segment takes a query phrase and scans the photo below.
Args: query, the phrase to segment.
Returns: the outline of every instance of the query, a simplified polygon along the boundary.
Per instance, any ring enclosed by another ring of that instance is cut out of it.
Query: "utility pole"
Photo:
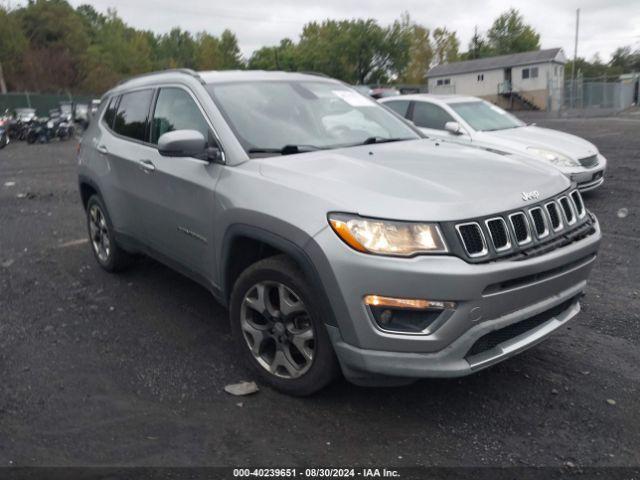
[[[576,86],[575,83],[575,74],[577,57],[579,26],[580,11],[579,7],[576,11],[576,18],[575,37],[574,50],[574,54],[571,72],[571,103],[573,107],[575,100],[574,92]]]

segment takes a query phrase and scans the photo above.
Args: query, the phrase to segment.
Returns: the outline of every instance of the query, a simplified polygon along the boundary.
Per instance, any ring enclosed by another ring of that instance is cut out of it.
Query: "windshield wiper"
[[[369,137],[362,142],[361,145],[365,145],[381,143],[387,143],[408,140],[412,139],[410,138],[391,138],[375,136],[371,136],[373,137]]]
[[[285,155],[310,152],[323,149],[324,148],[312,145],[301,145],[289,144],[279,148],[263,148],[259,147],[251,148],[248,151],[249,154],[260,153],[265,153]]]

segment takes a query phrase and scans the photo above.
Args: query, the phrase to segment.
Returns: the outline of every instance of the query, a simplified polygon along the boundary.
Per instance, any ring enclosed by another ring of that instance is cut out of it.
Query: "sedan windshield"
[[[471,102],[459,102],[450,103],[449,106],[473,128],[478,131],[493,131],[521,127],[526,125],[512,115],[498,107],[487,102],[481,101],[475,101]]]
[[[316,150],[421,138],[418,134],[401,120],[380,106],[373,100],[343,85],[322,81],[255,81],[211,84],[206,87],[246,151],[251,155],[303,153]]]

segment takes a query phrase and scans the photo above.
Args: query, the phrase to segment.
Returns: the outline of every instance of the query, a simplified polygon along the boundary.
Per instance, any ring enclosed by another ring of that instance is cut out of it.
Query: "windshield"
[[[490,131],[501,130],[525,126],[525,124],[512,115],[498,107],[487,102],[481,101],[475,101],[471,102],[459,102],[449,103],[449,106],[473,128],[478,131]]]
[[[320,81],[254,81],[213,84],[208,85],[208,90],[246,151],[250,154],[279,153],[297,153],[310,150],[334,148],[394,140],[420,139],[419,134],[374,101],[343,85]]]

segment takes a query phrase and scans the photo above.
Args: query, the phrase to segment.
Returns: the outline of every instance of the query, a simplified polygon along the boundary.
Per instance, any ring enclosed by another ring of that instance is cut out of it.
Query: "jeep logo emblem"
[[[525,201],[536,200],[540,197],[540,193],[536,190],[532,190],[534,191],[526,192],[522,192],[522,200]]]

